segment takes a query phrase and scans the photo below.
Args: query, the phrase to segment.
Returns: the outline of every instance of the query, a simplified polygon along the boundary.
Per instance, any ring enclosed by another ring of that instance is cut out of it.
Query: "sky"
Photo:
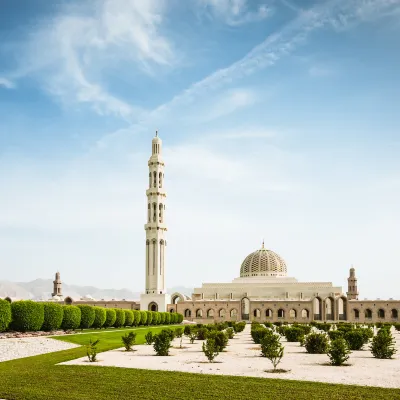
[[[199,287],[204,282],[228,282],[239,276],[241,262],[265,240],[265,246],[281,255],[287,263],[288,275],[307,282],[331,282],[346,291],[349,268],[354,265],[359,282],[360,298],[400,298],[400,77],[400,0],[145,0],[123,0],[35,1],[2,0],[0,4],[0,280],[18,281],[52,278],[57,269],[66,283],[143,291],[144,285],[147,164],[156,128],[163,142],[167,204],[165,217],[168,225],[166,272],[167,286]]]

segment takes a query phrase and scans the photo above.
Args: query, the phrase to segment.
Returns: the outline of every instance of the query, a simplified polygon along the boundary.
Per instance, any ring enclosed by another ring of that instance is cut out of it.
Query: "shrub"
[[[252,338],[256,345],[261,343],[261,339],[266,335],[272,332],[272,331],[266,328],[259,327],[261,328],[256,328],[251,330],[251,334]]]
[[[365,338],[364,334],[359,330],[361,329],[354,329],[345,333],[344,337],[348,344],[350,350],[361,350],[365,342]]]
[[[240,333],[241,332],[245,329],[246,323],[244,322],[240,322],[233,325],[233,327],[236,333]]]
[[[95,340],[97,341],[92,342],[92,341],[90,338],[89,344],[86,346],[87,350],[87,354],[89,361],[89,362],[93,362],[97,361],[97,344],[99,343],[99,339]]]
[[[211,364],[212,361],[213,363],[214,358],[219,355],[218,347],[215,341],[216,340],[212,338],[208,338],[203,344],[202,346],[202,350],[205,355]]]
[[[132,347],[135,343],[136,337],[136,333],[134,332],[130,332],[128,333],[127,333],[121,337],[123,343],[126,350],[127,351],[131,351],[132,349]]]
[[[134,318],[133,322],[133,326],[139,326],[141,322],[141,312],[138,310],[134,310],[133,313]]]
[[[368,343],[369,340],[373,338],[374,334],[373,329],[369,328],[356,328],[362,333],[364,340],[364,344]]]
[[[185,325],[184,330],[184,335],[188,336],[190,333],[192,329],[192,326],[190,325]]]
[[[6,331],[8,328],[11,321],[11,304],[6,300],[4,300],[0,299],[0,332]]]
[[[307,334],[311,333],[311,327],[312,326],[303,324],[301,325],[297,325],[295,326],[303,330],[304,335],[309,335]]]
[[[350,331],[354,329],[354,328],[353,324],[347,323],[340,323],[342,324],[337,324],[337,330],[338,330],[344,333]]]
[[[93,307],[95,314],[95,316],[94,321],[92,325],[92,328],[102,328],[106,321],[106,309],[105,309],[101,307],[95,306]]]
[[[113,326],[117,328],[123,327],[125,322],[125,314],[124,310],[120,309],[115,309],[116,314],[116,318]]]
[[[147,334],[146,332],[145,338],[146,344],[151,345],[154,341],[154,336],[152,332],[150,330]]]
[[[312,333],[307,336],[306,336],[304,344],[305,347],[307,352],[311,354],[326,354],[328,350],[329,344],[327,335],[323,333]]]
[[[299,342],[304,335],[304,331],[300,328],[295,326],[294,327],[288,328],[285,331],[285,336],[288,342]]]
[[[177,321],[175,322],[180,323],[182,323],[184,318],[183,314],[179,313],[177,313]]]
[[[396,331],[400,331],[400,323],[396,323],[394,326],[396,330]]]
[[[158,325],[159,321],[159,313],[155,311],[151,311],[152,317],[152,325]]]
[[[169,350],[171,346],[171,336],[167,330],[162,330],[159,334],[155,335],[154,339],[154,343],[153,346],[155,351],[158,356],[168,356],[169,354]]]
[[[147,315],[147,320],[146,324],[149,325],[151,325],[153,320],[153,315],[151,311],[145,311]]]
[[[86,329],[91,327],[94,321],[95,317],[95,311],[93,307],[93,306],[88,305],[80,304],[76,306],[81,309],[81,317],[80,328],[82,329]]]
[[[44,311],[43,304],[29,300],[25,301],[24,300],[11,303],[11,309],[12,317],[11,328],[16,331],[24,332],[31,331],[39,331],[43,325],[44,319]]]
[[[197,337],[197,331],[196,329],[192,329],[187,336],[188,336],[191,344],[193,344],[195,340]]]
[[[330,331],[330,330],[332,326],[332,324],[328,323],[319,323],[317,326],[317,328],[326,332]]]
[[[197,331],[197,340],[204,340],[206,339],[209,332],[206,328],[199,328]]]
[[[125,316],[125,326],[132,326],[134,318],[133,313],[131,310],[124,310]]]
[[[234,329],[230,327],[226,329],[226,333],[228,337],[228,339],[233,339],[234,335]]]
[[[169,328],[165,328],[167,329],[162,329],[161,332],[162,333],[169,336],[171,341],[175,338],[175,334],[173,330]]]
[[[166,314],[165,316],[166,312],[160,312],[160,324],[165,324],[166,316]]]
[[[147,325],[147,321],[148,315],[146,311],[139,311],[140,313],[140,325]]]
[[[171,314],[167,312],[164,313],[165,317],[165,324],[170,324],[171,320]]]
[[[111,308],[107,308],[106,311],[106,320],[103,326],[106,327],[113,327],[116,320],[116,310]]]
[[[372,353],[375,358],[384,359],[388,359],[392,358],[396,351],[392,334],[387,330],[380,330],[377,335],[373,338],[370,349]]]
[[[335,340],[339,338],[343,338],[344,336],[344,332],[339,330],[332,330],[328,332],[328,335],[331,341]]]
[[[63,320],[63,308],[61,304],[50,302],[46,302],[48,303],[43,303],[44,315],[44,321],[42,326],[42,330],[49,331],[56,330],[60,328]]]
[[[228,336],[222,331],[210,331],[207,336],[207,338],[213,338],[217,347],[218,352],[222,352],[226,347],[228,344]]]
[[[161,312],[157,312],[156,315],[157,325],[161,324]]]
[[[171,316],[170,323],[173,324],[177,323],[178,318],[178,314],[174,312],[175,313],[170,313]]]
[[[349,349],[347,341],[342,337],[338,337],[338,338],[332,341],[328,351],[327,353],[330,359],[331,364],[335,366],[339,366],[344,364],[343,363],[347,361],[351,352]]]
[[[266,328],[271,328],[272,329],[274,325],[270,322],[265,322],[264,325]]]
[[[263,337],[261,343],[261,352],[263,357],[265,357],[271,361],[274,370],[276,370],[277,365],[281,362],[282,356],[283,358],[284,348],[280,342],[280,336],[276,334],[272,333]]]
[[[67,330],[74,330],[78,328],[79,328],[81,319],[81,311],[79,307],[71,305],[64,305],[63,308],[63,320],[61,326],[62,329]]]
[[[273,323],[273,324],[278,327],[281,326],[282,326],[282,322],[280,321],[276,322]]]

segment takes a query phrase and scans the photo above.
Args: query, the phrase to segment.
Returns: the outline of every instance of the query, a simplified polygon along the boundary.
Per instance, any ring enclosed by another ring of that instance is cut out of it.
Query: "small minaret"
[[[348,300],[358,300],[358,296],[357,279],[355,275],[355,270],[352,266],[352,268],[350,268],[350,275],[348,279],[348,287],[347,296]]]
[[[53,291],[52,296],[62,296],[62,283],[60,278],[60,274],[58,271],[55,275],[55,279],[53,282]]]

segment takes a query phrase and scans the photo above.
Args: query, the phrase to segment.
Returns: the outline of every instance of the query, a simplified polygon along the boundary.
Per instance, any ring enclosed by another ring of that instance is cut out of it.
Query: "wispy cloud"
[[[233,26],[241,25],[252,22],[260,21],[270,16],[273,12],[272,8],[267,4],[260,5],[253,11],[249,10],[251,2],[247,0],[197,0],[203,12],[210,16],[223,20],[227,24]]]
[[[0,77],[0,88],[1,86],[7,89],[14,89],[16,87],[14,83],[10,80],[9,79]]]

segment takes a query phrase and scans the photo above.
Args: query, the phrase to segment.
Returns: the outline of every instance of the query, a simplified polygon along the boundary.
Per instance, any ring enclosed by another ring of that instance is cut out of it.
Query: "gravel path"
[[[4,339],[0,341],[0,362],[5,361],[32,356],[74,348],[79,346],[74,344],[48,338],[40,337],[30,337],[26,338],[20,338]]]
[[[264,371],[272,368],[271,364],[266,358],[260,357],[260,346],[253,343],[250,334],[250,326],[247,326],[244,332],[235,336],[235,338],[229,341],[229,345],[225,351],[219,354],[214,363],[208,363],[201,349],[202,341],[196,341],[192,345],[185,337],[183,341],[184,349],[179,349],[179,341],[175,338],[169,357],[155,357],[153,346],[145,345],[135,346],[135,352],[125,352],[122,348],[98,354],[98,363],[88,363],[86,357],[69,361],[62,364],[110,366],[145,369],[176,371],[197,373],[286,379],[382,387],[400,388],[400,333],[395,333],[397,352],[393,360],[381,360],[373,358],[371,353],[366,345],[366,350],[352,352],[349,361],[349,366],[339,367],[328,365],[329,359],[327,355],[315,355],[306,353],[304,348],[300,347],[298,343],[289,343],[284,340],[282,342],[285,348],[284,356],[279,367],[290,371],[285,373],[273,374]]]

